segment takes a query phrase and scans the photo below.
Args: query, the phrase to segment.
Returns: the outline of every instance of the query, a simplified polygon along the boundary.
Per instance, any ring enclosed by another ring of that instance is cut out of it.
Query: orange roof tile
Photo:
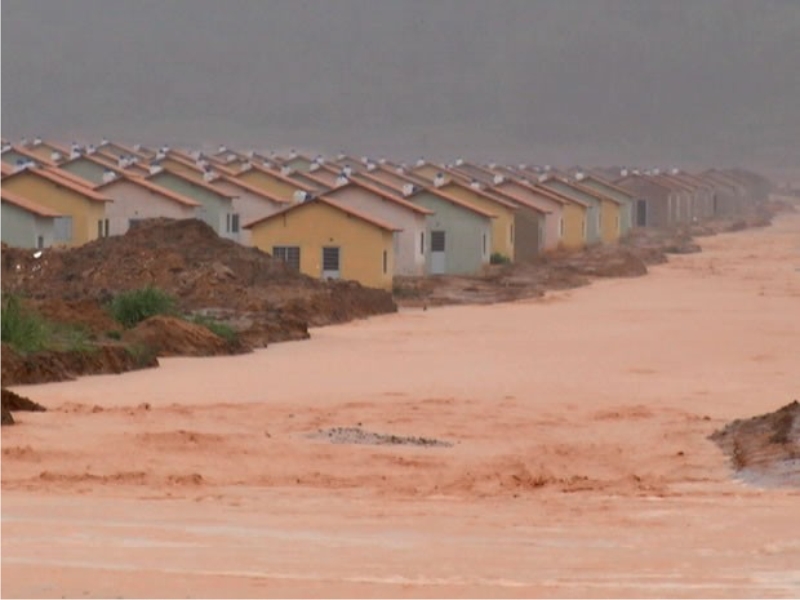
[[[51,182],[69,189],[78,193],[91,200],[101,202],[112,202],[112,200],[95,192],[92,188],[85,184],[80,184],[73,177],[64,177],[57,167],[35,167],[24,169],[6,176],[6,180],[29,173],[45,178]]]
[[[401,229],[351,208],[343,205],[332,199],[324,196],[320,196],[309,201],[295,204],[282,210],[244,225],[244,229],[249,229],[261,223],[265,222],[315,203],[325,204],[343,212],[387,231],[403,231]]]
[[[275,203],[286,204],[290,204],[290,201],[275,196],[255,186],[248,184],[248,183],[231,176],[222,175],[220,180],[229,183],[240,188],[245,191],[264,198]],[[212,182],[213,185],[216,182]]]
[[[364,182],[350,179],[347,184],[330,190],[326,194],[333,194],[352,186],[364,189],[386,200],[402,206],[420,214],[429,215],[434,213],[434,212],[414,204],[398,196],[386,192],[379,188]]]
[[[200,203],[166,188],[157,185],[139,176],[127,173],[123,173],[110,182],[98,184],[94,189],[101,189],[118,183],[122,181],[126,181],[147,189],[147,190],[186,206],[194,207],[201,206]]]
[[[222,191],[214,187],[207,182],[198,180],[192,179],[178,172],[171,170],[167,167],[162,167],[162,170],[157,173],[149,174],[144,177],[144,179],[149,180],[165,173],[183,180],[198,187],[203,188],[216,194],[219,196],[231,199],[236,196]]]

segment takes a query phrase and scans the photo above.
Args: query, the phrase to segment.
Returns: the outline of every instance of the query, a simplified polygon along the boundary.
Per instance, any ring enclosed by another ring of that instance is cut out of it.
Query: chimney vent
[[[409,196],[413,194],[416,190],[415,184],[411,183],[405,183],[402,188],[402,192],[404,196]]]
[[[105,183],[109,183],[115,180],[117,176],[115,172],[111,170],[107,169],[103,172],[102,178],[102,182]]]
[[[434,187],[438,188],[443,186],[446,182],[443,172],[442,174],[441,172],[436,174],[433,181]]]

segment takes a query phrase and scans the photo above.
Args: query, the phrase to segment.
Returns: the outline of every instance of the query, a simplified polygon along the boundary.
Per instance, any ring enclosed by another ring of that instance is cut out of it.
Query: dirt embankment
[[[738,475],[750,482],[765,485],[784,485],[800,487],[800,403],[796,400],[774,412],[746,419],[735,420],[709,437],[730,457],[732,465]]]
[[[2,425],[11,425],[15,423],[12,412],[21,411],[26,411],[39,412],[46,411],[45,407],[39,404],[17,394],[9,390],[2,388],[1,392]]]
[[[667,262],[669,254],[685,254],[702,251],[693,238],[769,225],[773,214],[794,209],[788,204],[774,203],[760,207],[750,214],[732,219],[718,220],[666,229],[641,228],[632,230],[619,244],[593,246],[580,251],[553,251],[531,261],[507,265],[491,265],[479,276],[441,276],[425,278],[395,278],[395,297],[401,306],[432,306],[458,304],[488,304],[541,296],[548,291],[567,289],[586,285],[595,277],[637,277],[647,274],[648,266]]]
[[[295,272],[266,253],[221,238],[202,221],[157,219],[143,222],[124,235],[101,239],[75,249],[49,249],[37,252],[2,246],[2,291],[26,297],[26,304],[47,320],[81,326],[94,342],[90,352],[60,353],[47,352],[25,357],[3,350],[3,385],[63,380],[82,374],[112,373],[155,364],[155,355],[168,356],[180,355],[201,356],[238,353],[271,343],[309,338],[308,328],[397,311],[397,306],[388,292],[363,287],[357,283],[344,281],[324,282]],[[205,327],[175,318],[160,317],[146,321],[127,333],[110,315],[107,305],[120,293],[150,286],[157,287],[177,299],[179,313],[215,322],[236,333],[233,340],[218,336]],[[153,352],[152,361],[146,357],[145,347]],[[123,343],[134,346],[136,351],[125,350]]]

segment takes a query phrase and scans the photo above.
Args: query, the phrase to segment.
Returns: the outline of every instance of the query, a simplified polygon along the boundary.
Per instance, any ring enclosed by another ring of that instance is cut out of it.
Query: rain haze
[[[341,151],[406,158],[546,161],[565,163],[737,164],[784,168],[800,164],[800,74],[800,3],[793,1],[522,1],[304,0],[224,3],[212,0],[113,2],[102,0],[5,0],[2,4],[2,125],[4,137],[34,136],[86,140],[107,136],[129,141],[181,144],[223,143],[266,150],[303,149],[331,153]]]

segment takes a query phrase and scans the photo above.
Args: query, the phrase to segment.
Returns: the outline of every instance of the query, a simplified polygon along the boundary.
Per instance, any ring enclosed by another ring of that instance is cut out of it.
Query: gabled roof
[[[672,188],[661,182],[656,181],[652,177],[641,174],[630,174],[615,181],[615,185],[625,185],[626,182],[637,180],[647,183],[668,192],[673,192]]]
[[[377,185],[382,185],[400,194],[405,198],[412,198],[422,193],[427,193],[484,217],[491,218],[496,218],[496,215],[472,205],[456,197],[450,195],[437,189],[432,186],[419,186],[410,181],[407,182],[414,186],[414,191],[409,195],[404,195],[403,190],[403,184],[395,183],[391,184],[376,178],[372,175],[372,172],[365,171],[353,175],[364,180],[373,181]]]
[[[144,179],[149,181],[165,174],[182,180],[185,182],[197,187],[204,189],[224,198],[231,199],[236,196],[221,191],[208,183],[208,182],[192,179],[180,173],[173,171],[168,168],[163,168],[159,172],[150,174],[144,177]],[[155,185],[159,185],[156,182]]]
[[[36,215],[44,217],[57,217],[62,214],[47,207],[45,207],[19,194],[3,188],[0,191],[3,201],[14,205]]]
[[[581,186],[579,182],[570,180],[563,177],[552,175],[548,175],[544,180],[539,182],[542,187],[547,187],[546,184],[552,182],[557,182],[581,193],[592,197],[600,201],[607,200],[613,202],[619,206],[625,203],[622,201],[603,194],[594,189]],[[561,194],[571,198],[573,196],[567,196],[566,192]]]
[[[244,225],[244,229],[250,229],[255,226],[260,224],[285,215],[291,212],[300,210],[316,203],[326,205],[334,208],[348,215],[359,219],[369,224],[390,232],[403,231],[401,229],[346,206],[330,198],[324,196],[320,196],[311,200],[293,205],[287,208]]]
[[[259,196],[274,203],[285,204],[291,204],[291,202],[273,195],[260,188],[251,185],[246,182],[230,176],[223,175],[217,180],[211,182],[212,186],[218,182],[224,182],[237,187],[245,191],[254,195]]]
[[[630,198],[633,198],[633,195],[628,191],[618,186],[602,177],[590,172],[584,176],[584,180],[592,181],[601,186],[615,191],[620,194],[622,194]]]
[[[234,177],[238,177],[254,171],[263,173],[285,183],[289,184],[299,189],[311,193],[316,192],[319,190],[291,179],[288,177],[283,175],[278,171],[273,170],[257,164],[252,164],[252,168],[250,169],[232,174]]]
[[[42,177],[55,184],[71,190],[84,196],[88,199],[99,202],[112,202],[113,200],[98,193],[88,186],[80,184],[73,177],[66,177],[59,171],[57,167],[33,167],[18,171],[4,177],[4,181],[29,173]]]
[[[7,152],[10,151],[18,154],[25,157],[34,162],[38,163],[42,165],[50,166],[54,166],[56,164],[48,158],[42,158],[33,153],[28,149],[20,145],[13,145],[5,151]]]
[[[488,194],[483,188],[477,189],[459,180],[453,179],[444,184],[442,187],[451,186],[455,186],[469,191],[477,195],[479,195],[491,201],[499,204],[511,210],[515,210],[519,207],[515,201],[506,200],[499,197]],[[437,188],[433,186],[436,190],[441,190],[441,188]]]
[[[353,187],[359,188],[367,191],[383,199],[404,207],[419,214],[426,215],[434,214],[434,212],[425,208],[412,203],[396,195],[387,192],[377,187],[364,182],[350,179],[347,184],[329,190],[326,194],[334,194],[346,189]]]
[[[105,189],[121,182],[127,182],[146,189],[151,192],[158,194],[168,199],[183,205],[193,207],[201,206],[200,203],[166,188],[153,183],[142,177],[133,175],[126,173],[119,173],[117,177],[111,181],[99,184],[94,187],[95,190]]]

